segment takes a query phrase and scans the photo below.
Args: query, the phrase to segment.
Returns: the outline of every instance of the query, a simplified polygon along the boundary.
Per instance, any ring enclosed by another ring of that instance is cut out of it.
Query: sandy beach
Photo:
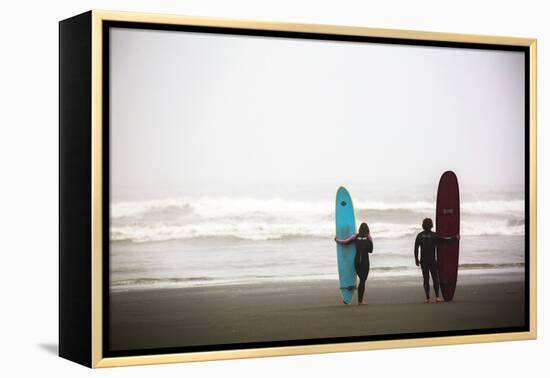
[[[367,284],[366,295],[369,305],[342,305],[336,282],[331,280],[278,282],[216,286],[206,286],[111,293],[111,350],[124,350],[218,344],[374,335],[510,327],[522,326],[524,322],[524,286],[522,275],[517,273],[504,273],[484,275],[466,275],[460,278],[454,302],[424,304],[420,271],[418,277],[371,277]]]

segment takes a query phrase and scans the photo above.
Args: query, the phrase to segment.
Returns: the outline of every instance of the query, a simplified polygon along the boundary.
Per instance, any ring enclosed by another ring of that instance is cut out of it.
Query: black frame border
[[[532,100],[530,94],[530,48],[525,46],[443,41],[397,38],[328,34],[322,33],[282,31],[206,26],[179,25],[126,21],[104,21],[102,23],[102,35],[103,39],[102,52],[102,143],[103,147],[102,166],[102,209],[103,213],[102,220],[103,237],[102,244],[103,257],[102,262],[102,318],[103,322],[102,333],[102,358],[133,356],[248,349],[360,342],[459,336],[497,334],[517,332],[528,332],[530,328],[530,202],[530,177],[530,146],[531,138],[530,105]],[[110,350],[110,326],[109,319],[110,307],[110,142],[110,96],[110,71],[109,67],[110,55],[110,28],[121,28],[230,35],[333,41],[452,48],[510,51],[523,52],[525,57],[524,99],[525,103],[524,120],[524,138],[525,180],[524,185],[525,207],[525,256],[524,307],[525,325],[518,327],[492,328],[467,330],[364,336],[242,343],[124,350]]]

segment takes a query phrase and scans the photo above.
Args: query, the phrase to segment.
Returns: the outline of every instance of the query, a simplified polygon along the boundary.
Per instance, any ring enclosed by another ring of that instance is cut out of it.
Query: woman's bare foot
[[[428,298],[426,299],[425,299],[424,303],[430,303],[430,299]]]
[[[443,302],[444,301],[443,298],[442,298],[438,296],[436,299],[436,302]]]
[[[366,303],[363,301],[359,302],[358,301],[358,305],[363,305]]]

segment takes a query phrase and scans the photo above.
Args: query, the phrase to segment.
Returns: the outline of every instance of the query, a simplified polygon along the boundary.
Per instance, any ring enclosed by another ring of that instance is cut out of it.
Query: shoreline
[[[155,290],[162,290],[183,289],[201,287],[209,287],[250,285],[254,285],[294,283],[315,282],[319,281],[323,282],[327,281],[334,282],[338,281],[338,276],[334,274],[331,275],[282,278],[277,276],[269,277],[246,278],[236,279],[211,279],[195,278],[181,279],[171,278],[167,279],[163,282],[164,286],[154,283],[163,280],[151,278],[145,278],[127,281],[142,281],[142,283],[134,283],[134,285],[119,283],[115,285],[111,284],[111,293],[136,292]],[[471,269],[459,270],[459,275],[458,280],[461,285],[468,285],[490,281],[493,282],[499,282],[522,281],[524,278],[524,271],[520,269],[482,269]],[[374,280],[397,280],[403,283],[407,282],[413,285],[417,285],[417,278],[422,277],[420,269],[417,268],[418,271],[403,272],[403,271],[393,273],[380,270],[371,269],[369,275],[369,284]],[[166,284],[167,280],[171,284]]]
[[[421,276],[399,277],[369,277],[366,289],[367,306],[356,306],[356,293],[352,304],[346,306],[342,304],[336,280],[292,281],[142,290],[111,293],[110,310],[110,345],[113,350],[123,350],[236,343],[393,334],[512,327],[523,326],[525,319],[523,274],[502,274],[497,277],[482,276],[475,279],[460,278],[453,302],[425,304]]]
[[[297,240],[290,242],[282,240],[261,242],[245,241],[226,244],[217,240],[187,243],[180,241],[118,245],[110,250],[109,272],[112,289],[116,292],[148,289],[241,283],[275,283],[279,281],[330,280],[337,280],[337,268],[334,243],[323,240]],[[491,275],[524,271],[525,256],[522,237],[495,238],[491,237],[461,239],[460,265],[458,273],[467,276]],[[370,257],[370,278],[375,279],[386,277],[397,278],[401,276],[420,276],[420,269],[414,265],[413,242],[407,238],[396,240],[375,239],[375,252]]]

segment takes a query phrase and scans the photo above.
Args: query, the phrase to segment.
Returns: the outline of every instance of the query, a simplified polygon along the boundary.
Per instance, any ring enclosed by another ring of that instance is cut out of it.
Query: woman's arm
[[[346,245],[349,244],[354,241],[357,235],[355,234],[354,234],[349,237],[345,239],[339,239],[336,237],[334,238],[335,242],[342,245]]]

